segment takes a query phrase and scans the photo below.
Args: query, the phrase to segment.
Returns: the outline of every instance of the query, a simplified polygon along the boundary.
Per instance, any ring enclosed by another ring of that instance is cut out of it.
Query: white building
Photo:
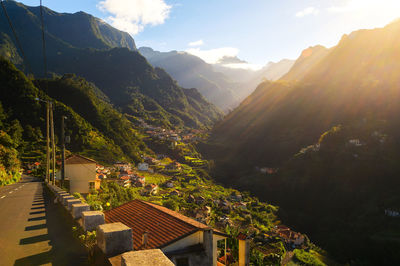
[[[70,193],[76,193],[74,192],[84,193],[88,193],[92,190],[96,190],[100,188],[100,184],[101,180],[97,178],[96,169],[96,161],[79,155],[73,155],[66,159],[65,164],[65,179],[69,181]]]
[[[139,163],[137,168],[138,168],[139,171],[148,171],[149,169],[149,164],[144,162],[143,163]]]

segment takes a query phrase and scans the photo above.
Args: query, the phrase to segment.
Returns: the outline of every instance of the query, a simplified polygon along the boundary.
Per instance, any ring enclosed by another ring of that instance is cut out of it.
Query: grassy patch
[[[325,266],[326,264],[321,261],[316,255],[310,252],[304,251],[306,250],[295,249],[294,251],[294,255],[295,261],[299,262],[306,265],[319,266]]]

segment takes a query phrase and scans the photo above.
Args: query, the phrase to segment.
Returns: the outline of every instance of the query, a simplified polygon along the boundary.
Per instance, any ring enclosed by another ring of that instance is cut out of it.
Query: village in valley
[[[225,233],[227,237],[235,240],[219,244],[218,259],[220,265],[235,265],[239,258],[238,243],[241,238],[250,242],[252,262],[256,260],[272,263],[278,263],[284,260],[289,261],[293,256],[295,250],[310,250],[313,245],[305,235],[294,231],[283,225],[277,218],[277,207],[261,202],[247,193],[218,185],[207,175],[208,162],[200,157],[192,145],[204,136],[204,132],[197,130],[170,130],[152,126],[142,122],[143,136],[149,146],[156,147],[164,153],[157,154],[142,154],[142,162],[137,163],[117,161],[112,164],[101,164],[91,159],[75,154],[67,158],[65,168],[66,173],[67,187],[74,196],[88,203],[93,210],[109,211],[133,200],[140,200],[163,206],[203,224]],[[274,174],[278,169],[268,168],[262,168],[257,171],[267,174]],[[82,179],[86,179],[86,183],[82,183]]]

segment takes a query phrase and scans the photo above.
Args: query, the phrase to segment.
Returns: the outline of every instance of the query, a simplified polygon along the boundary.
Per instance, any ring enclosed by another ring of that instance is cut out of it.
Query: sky
[[[236,56],[248,62],[245,67],[258,68],[270,61],[276,62],[284,58],[296,59],[305,48],[319,44],[328,47],[336,45],[343,35],[358,29],[381,27],[400,17],[400,0],[70,0],[66,1],[58,0],[49,1],[43,0],[44,5],[58,12],[72,13],[82,11],[89,13],[104,20],[115,27],[131,34],[138,47],[147,46],[160,51],[186,51],[200,57],[208,63],[215,63],[224,56]],[[39,5],[39,0],[22,0],[24,4],[35,6]]]

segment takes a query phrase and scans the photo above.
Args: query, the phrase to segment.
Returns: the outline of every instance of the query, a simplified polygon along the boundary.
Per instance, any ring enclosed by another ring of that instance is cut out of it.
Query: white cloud
[[[201,49],[197,47],[198,48],[190,48],[185,51],[186,52],[199,57],[209,64],[215,64],[219,62],[223,57],[235,57],[239,54],[239,49],[232,47],[225,47],[206,50],[201,50]],[[258,70],[262,68],[264,66],[260,65],[252,64],[245,62],[247,63],[239,63],[223,64],[221,65],[228,68],[239,69]]]
[[[223,48],[219,48],[207,50],[202,50],[199,48],[190,48],[185,51],[189,53],[199,57],[205,61],[206,62],[211,64],[215,64],[216,63],[225,56],[230,57],[238,56],[236,55],[239,53],[239,49],[232,47],[221,47]]]
[[[199,40],[197,41],[189,42],[188,45],[193,47],[198,46],[202,46],[204,44],[203,40]]]
[[[300,18],[303,17],[310,15],[316,15],[320,12],[319,11],[317,8],[313,7],[308,7],[296,13],[295,16]]]
[[[101,0],[97,7],[101,10],[110,14],[105,20],[118,29],[129,32],[130,34],[134,35],[143,30],[146,25],[156,25],[163,24],[168,17],[170,12],[171,6],[166,4],[165,0]]]

